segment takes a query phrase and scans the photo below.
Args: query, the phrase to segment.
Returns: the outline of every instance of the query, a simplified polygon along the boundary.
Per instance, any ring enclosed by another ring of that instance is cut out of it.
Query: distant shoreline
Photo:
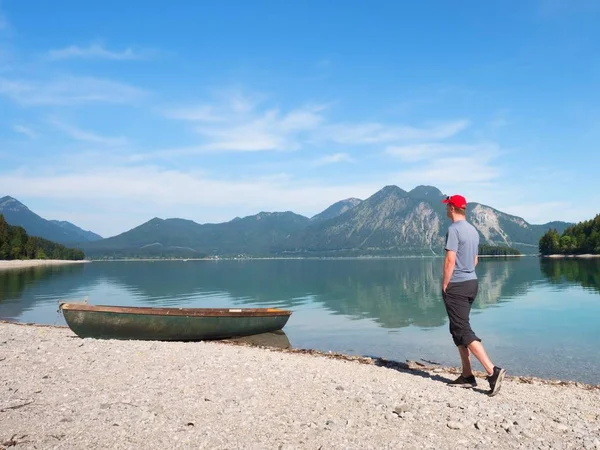
[[[405,255],[403,256],[308,256],[288,257],[284,256],[262,257],[256,257],[252,256],[246,257],[189,258],[125,258],[103,259],[93,259],[90,261],[99,262],[136,262],[177,261],[183,262],[192,261],[231,261],[235,260],[239,261],[258,260],[354,260],[361,259],[359,260],[404,259],[439,259],[444,257],[444,255]],[[530,254],[522,254],[512,255],[478,255],[479,258],[510,258],[533,257],[538,257],[538,255]]]
[[[60,265],[88,263],[92,261],[86,260],[46,260],[37,259],[33,260],[0,260],[0,270],[5,270],[26,268],[53,265],[51,266]]]
[[[568,258],[587,259],[600,258],[600,254],[572,254],[568,255],[558,254],[554,254],[550,255],[545,255],[541,257],[545,258],[562,259]]]

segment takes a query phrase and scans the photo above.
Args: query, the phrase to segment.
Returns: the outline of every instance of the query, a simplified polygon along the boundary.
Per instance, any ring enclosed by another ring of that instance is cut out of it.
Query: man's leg
[[[461,345],[457,347],[459,352],[462,364],[462,377],[470,377],[473,375],[471,363],[470,358],[470,351],[468,347]]]
[[[473,280],[460,285],[466,289],[464,290],[472,292],[465,292],[469,300],[469,306],[467,314],[465,331],[462,335],[464,342],[469,342],[466,345],[468,351],[474,354],[488,374],[487,379],[491,388],[488,395],[495,396],[499,391],[507,370],[494,366],[486,352],[484,347],[479,339],[472,330],[470,326],[470,307],[476,297],[478,289],[478,284],[477,280]],[[468,358],[469,353],[466,354]]]
[[[489,375],[492,375],[494,371],[494,365],[488,356],[483,346],[483,344],[479,341],[476,340],[467,345],[467,352],[472,352],[479,361]],[[464,359],[463,361],[463,372],[464,370]],[[461,360],[462,358],[462,351],[461,353]]]
[[[462,338],[462,331],[468,322],[468,311],[470,308],[467,298],[453,294],[455,287],[451,282],[447,289],[443,294],[444,303],[449,317],[449,328],[454,342],[458,349],[462,364],[462,374],[456,379],[449,382],[449,386],[454,386],[470,388],[475,387],[477,383],[473,375],[470,360],[470,354],[468,348],[461,342]]]

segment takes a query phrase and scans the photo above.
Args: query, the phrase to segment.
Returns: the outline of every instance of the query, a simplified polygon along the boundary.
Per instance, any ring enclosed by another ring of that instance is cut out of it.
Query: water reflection
[[[576,284],[593,291],[600,292],[600,259],[596,258],[590,259],[582,259],[560,258],[556,259],[550,258],[542,258],[540,261],[540,267],[543,274],[547,277],[550,282],[558,288],[565,288],[570,284]]]
[[[241,337],[227,339],[227,341],[254,346],[266,347],[284,349],[291,349],[292,347],[287,335],[283,330],[276,331]]]
[[[440,296],[443,259],[439,258],[415,259],[329,260],[180,261],[144,262],[96,262],[84,265],[57,267],[41,267],[18,273],[1,273],[0,316],[18,319],[21,311],[33,309],[39,303],[56,302],[61,298],[73,299],[88,296],[90,303],[101,304],[198,307],[253,306],[257,307],[272,306],[294,310],[306,306],[321,308],[334,315],[341,315],[352,320],[369,318],[382,328],[400,328],[412,325],[424,328],[437,327],[446,323],[446,315]],[[481,309],[519,296],[542,278],[537,258],[523,258],[518,260],[483,260],[478,267],[480,290],[474,309]]]
[[[53,290],[67,289],[71,289],[73,280],[61,282],[61,277],[71,275],[75,275],[81,273],[83,269],[83,264],[74,264],[72,265],[57,266],[49,265],[0,271],[0,304],[9,300],[19,299],[24,296],[24,292],[28,289],[31,289],[34,285],[42,283],[52,286]]]

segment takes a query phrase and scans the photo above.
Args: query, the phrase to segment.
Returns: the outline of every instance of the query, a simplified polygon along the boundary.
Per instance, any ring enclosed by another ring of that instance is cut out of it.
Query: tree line
[[[521,255],[520,251],[514,248],[506,246],[497,246],[484,244],[480,244],[478,250],[478,255],[495,256],[502,256],[517,255]]]
[[[551,229],[540,238],[539,245],[539,250],[542,255],[561,254],[600,254],[600,213],[594,219],[581,222],[568,228],[560,235],[556,229]]]
[[[29,236],[23,227],[9,225],[2,214],[0,214],[0,260],[29,259],[49,259],[72,260],[82,260],[85,256],[82,250],[69,248],[62,245],[45,239],[33,236]]]

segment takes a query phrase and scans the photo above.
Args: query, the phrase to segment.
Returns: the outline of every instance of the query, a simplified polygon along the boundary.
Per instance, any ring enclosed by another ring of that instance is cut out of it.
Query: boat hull
[[[235,309],[227,310],[159,308],[124,308],[120,312],[116,306],[98,310],[97,307],[79,308],[61,305],[61,309],[68,325],[74,333],[83,338],[176,341],[193,341],[221,339],[253,335],[282,329],[287,322],[291,313],[284,310],[253,310]],[[246,311],[253,311],[249,315]],[[202,314],[204,310],[209,313]]]

